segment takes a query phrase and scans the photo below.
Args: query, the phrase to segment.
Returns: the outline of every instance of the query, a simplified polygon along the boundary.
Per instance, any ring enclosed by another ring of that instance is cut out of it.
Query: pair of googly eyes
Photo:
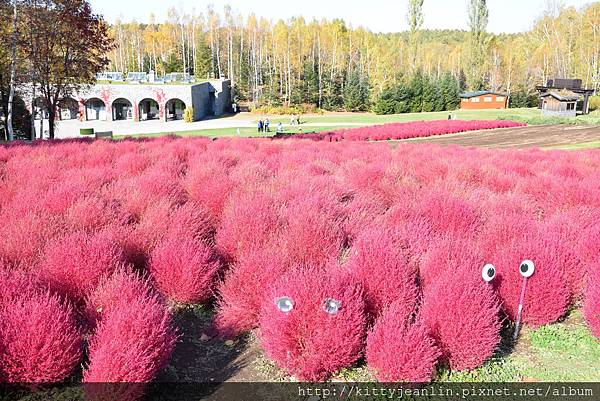
[[[523,277],[528,278],[532,277],[535,271],[535,266],[533,261],[529,260],[524,260],[521,264],[519,268],[519,272]],[[492,264],[488,264],[483,267],[482,276],[483,280],[487,282],[491,282],[495,278],[496,274],[496,268]]]
[[[328,298],[323,303],[322,308],[325,313],[332,315],[336,315],[340,310],[342,306],[342,302],[334,299]],[[290,313],[294,308],[295,304],[293,300],[288,297],[281,297],[276,300],[276,306],[279,311],[285,313]]]

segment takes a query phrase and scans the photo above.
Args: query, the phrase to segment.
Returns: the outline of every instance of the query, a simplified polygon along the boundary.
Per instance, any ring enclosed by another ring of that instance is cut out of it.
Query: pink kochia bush
[[[392,303],[396,303],[395,312],[399,314],[398,319],[409,319],[416,309],[418,295],[417,276],[415,269],[410,266],[407,252],[402,243],[395,239],[392,230],[370,229],[360,233],[351,250],[347,268],[356,281],[361,284],[365,291],[366,311],[372,318],[376,317]],[[402,313],[400,310],[403,304]]]
[[[220,268],[220,263],[211,247],[200,241],[173,236],[165,238],[152,252],[149,264],[149,269],[158,289],[166,297],[174,302],[188,304],[205,303],[213,294],[216,281]]]
[[[4,380],[10,383],[55,383],[64,380],[71,374],[82,358],[82,337],[75,319],[75,313],[71,306],[65,303],[55,296],[45,291],[27,292],[3,301],[0,307],[0,382]]]
[[[42,262],[39,269],[40,280],[60,295],[68,297],[76,301],[82,301],[88,293],[96,287],[103,276],[111,274],[125,262],[121,250],[116,245],[112,243],[102,234],[96,235],[79,232],[62,238],[48,245]]]
[[[137,300],[152,296],[153,292],[153,288],[148,280],[143,278],[127,269],[119,269],[113,275],[105,277],[98,286],[86,299],[84,314],[89,323],[91,328],[95,328],[97,324],[103,317],[108,315],[116,308],[121,308],[128,304]]]
[[[572,295],[568,283],[561,269],[562,259],[558,249],[554,248],[551,243],[546,242],[541,238],[536,236],[516,239],[499,251],[493,259],[498,275],[498,290],[502,303],[502,308],[510,320],[515,321],[517,317],[519,302],[523,279],[519,271],[521,262],[528,259],[535,263],[535,273],[528,281],[522,318],[524,323],[535,327],[555,322],[565,315],[569,307]]]
[[[225,207],[220,225],[217,232],[216,241],[217,247],[227,261],[233,261],[246,252],[254,248],[261,247],[270,242],[275,238],[280,227],[280,207],[273,195],[263,191],[254,191],[250,192],[237,193],[231,197],[229,202]]]
[[[438,121],[422,121],[402,123],[394,123],[376,126],[365,127],[350,129],[345,129],[329,132],[310,134],[298,134],[293,137],[318,141],[324,141],[335,142],[344,140],[355,141],[371,141],[396,140],[426,137],[470,131],[504,128],[512,128],[526,125],[526,124],[510,121],[485,121],[471,120],[467,121],[455,120],[442,120]]]
[[[266,290],[278,280],[284,273],[290,269],[290,263],[286,256],[278,247],[270,246],[264,248],[251,251],[242,256],[232,267],[227,274],[219,290],[218,310],[215,320],[215,328],[219,336],[223,338],[233,338],[256,327],[261,306]]]
[[[283,235],[286,239],[285,248],[291,259],[309,266],[325,266],[329,260],[338,259],[344,240],[343,223],[344,217],[341,205],[333,199],[317,194],[312,194],[296,199],[289,204],[283,214],[286,223]]]
[[[600,263],[597,262],[590,270],[588,286],[587,289],[583,309],[585,317],[592,332],[596,337],[600,339]]]
[[[363,352],[366,333],[366,322],[362,289],[347,276],[341,273],[326,274],[307,269],[288,273],[284,276],[268,291],[261,308],[260,323],[260,333],[261,343],[267,354],[281,368],[300,379],[308,381],[319,381],[352,364],[360,358]],[[293,309],[286,313],[278,309],[277,302],[281,297],[287,297],[293,301]],[[338,312],[334,314],[327,313],[324,308],[328,300],[340,302]]]
[[[89,364],[84,371],[84,382],[93,383],[143,383],[151,381],[160,370],[166,366],[177,339],[176,333],[172,326],[171,317],[165,306],[156,296],[147,294],[131,299],[127,302],[118,302],[104,314],[89,342]]]
[[[400,301],[390,305],[377,321],[367,337],[366,359],[369,367],[374,371],[378,380],[384,382],[406,382],[421,383],[430,382],[433,378],[440,353],[433,339],[429,335],[427,327],[420,321],[413,324],[412,319],[405,316],[405,304]]]
[[[482,280],[479,272],[473,273],[460,265],[453,271],[449,271],[439,277],[436,283],[426,289],[422,306],[420,311],[430,334],[435,340],[442,352],[442,361],[454,370],[460,370],[473,369],[481,365],[492,356],[500,342],[500,332],[501,326],[499,314],[500,310],[493,287]]]

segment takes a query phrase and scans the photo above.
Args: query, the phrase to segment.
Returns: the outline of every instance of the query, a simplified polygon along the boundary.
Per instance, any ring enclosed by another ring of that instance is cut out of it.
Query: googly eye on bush
[[[294,308],[295,304],[293,300],[291,298],[287,297],[281,297],[276,300],[276,304],[277,308],[280,312],[287,313],[291,312]]]
[[[519,269],[520,273],[523,277],[528,278],[532,277],[535,272],[535,266],[533,261],[529,260],[524,260],[521,264]]]
[[[342,302],[334,299],[326,299],[323,305],[323,309],[327,314],[334,315],[338,314],[342,306]]]
[[[489,283],[493,281],[496,275],[496,269],[494,265],[490,264],[487,264],[483,267],[482,272],[482,277],[484,281]]]

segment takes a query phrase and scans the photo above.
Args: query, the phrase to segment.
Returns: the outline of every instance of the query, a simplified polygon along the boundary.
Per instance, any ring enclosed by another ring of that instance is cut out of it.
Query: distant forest
[[[361,28],[352,29],[342,20],[307,21],[301,18],[275,22],[252,15],[244,18],[226,6],[221,13],[211,7],[199,14],[180,14],[174,9],[169,10],[167,22],[146,24],[117,22],[110,28],[117,47],[110,53],[111,69],[121,71],[156,71],[160,74],[185,71],[201,79],[227,76],[234,82],[238,99],[262,106],[296,105],[303,104],[330,110],[364,110],[374,107],[381,95],[389,97],[398,87],[414,85],[415,79],[433,85],[433,89],[425,87],[417,92],[436,91],[443,82],[446,89],[456,84],[459,90],[485,89],[508,92],[521,105],[527,105],[527,96],[533,94],[535,85],[543,83],[550,77],[579,77],[589,87],[598,88],[600,84],[600,3],[596,2],[581,9],[548,6],[540,15],[532,30],[526,33],[497,35],[486,32],[488,13],[485,0],[471,0],[468,18],[471,31],[441,30],[423,30],[422,0],[412,0],[407,15],[411,31],[392,34],[377,34]]]

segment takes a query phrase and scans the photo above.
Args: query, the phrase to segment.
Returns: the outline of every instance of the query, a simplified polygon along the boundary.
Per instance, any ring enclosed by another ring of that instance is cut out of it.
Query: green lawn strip
[[[589,382],[600,382],[600,369],[598,368],[600,359],[600,341],[593,337],[589,329],[586,325],[579,311],[574,311],[566,322],[542,327],[526,334],[526,339],[531,345],[530,351],[533,358],[528,358],[528,355],[515,355],[515,359],[524,375],[542,381]]]
[[[129,137],[138,138],[159,137],[169,135],[173,135],[185,137],[199,137],[199,136],[215,138],[222,137],[238,137],[238,128],[229,128],[207,129],[175,132],[168,132],[144,134],[125,135],[119,134],[114,137],[120,139]],[[353,128],[354,126],[343,125],[335,126],[304,126],[286,127],[283,133],[293,135],[303,133],[311,133],[336,130],[346,128]],[[244,127],[239,128],[241,137],[263,137],[274,136],[276,133],[276,127],[269,133],[259,133],[256,128]]]
[[[546,148],[546,149],[555,150],[576,150],[595,149],[600,148],[600,141],[593,141],[595,142],[590,142],[577,144],[567,145],[560,145]]]
[[[277,125],[280,121],[285,125],[286,133],[291,134],[300,133],[300,129],[305,133],[328,131],[346,128],[357,128],[362,126],[391,123],[418,121],[445,120],[450,113],[460,120],[512,120],[527,123],[531,125],[569,124],[576,125],[600,125],[600,115],[592,114],[571,119],[542,117],[539,109],[507,109],[505,110],[460,110],[449,112],[413,113],[390,115],[377,115],[370,113],[336,113],[320,115],[311,115],[301,116],[301,126],[289,126],[290,120],[288,116],[276,117],[271,118],[272,135],[274,135]],[[175,132],[166,132],[147,134],[142,133],[133,135],[117,134],[117,137],[158,137],[167,135],[221,137],[233,137],[237,136],[238,127],[228,128],[206,129]],[[244,137],[251,137],[270,136],[264,133],[258,133],[255,127],[239,127],[240,135]],[[263,116],[257,115],[249,117],[254,121],[258,121]],[[588,147],[599,147],[598,143],[593,143]],[[579,145],[573,145],[573,149],[580,149]]]
[[[593,114],[571,118],[563,118],[543,117],[540,110],[533,108],[526,108],[524,109],[484,110],[461,110],[440,112],[420,113],[412,113],[389,115],[378,115],[370,113],[336,113],[320,115],[311,115],[301,116],[301,123],[344,123],[381,124],[399,122],[423,121],[432,120],[447,120],[449,113],[461,120],[510,120],[522,122],[532,125],[562,124],[579,125],[600,125],[600,114]],[[290,121],[289,117],[279,117],[275,116],[271,120],[272,123],[282,122],[288,125]],[[262,117],[256,114],[253,119],[257,121]]]

